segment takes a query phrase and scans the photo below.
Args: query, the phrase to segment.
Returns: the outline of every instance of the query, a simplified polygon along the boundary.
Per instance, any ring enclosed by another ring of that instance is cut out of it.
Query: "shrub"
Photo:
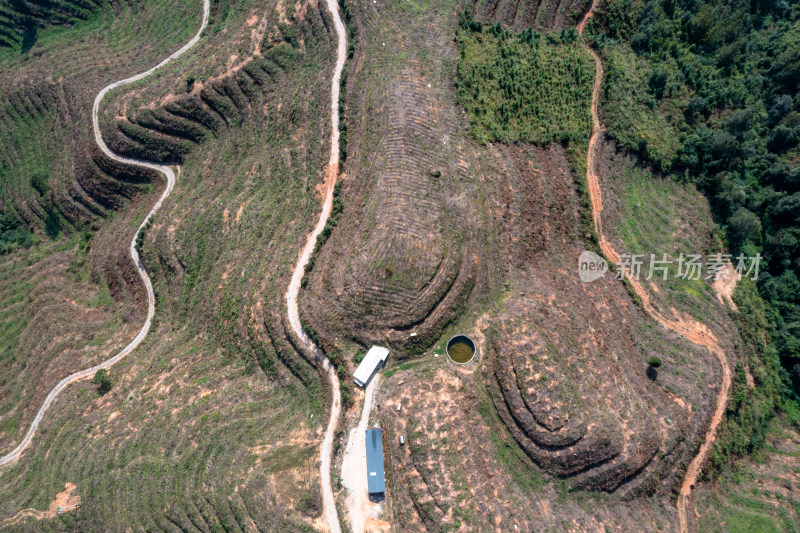
[[[654,381],[658,378],[658,373],[657,369],[661,366],[662,362],[661,362],[660,358],[654,356],[647,359],[647,363],[648,361],[647,374],[648,378]]]
[[[102,396],[110,391],[113,385],[105,369],[101,369],[96,372],[94,377],[92,381],[97,387],[98,394]]]
[[[363,350],[360,350],[355,354],[354,359],[355,363],[358,364],[362,362],[365,357],[366,353],[366,350],[361,349]]]
[[[755,244],[760,244],[762,228],[761,222],[755,214],[741,206],[728,220],[728,235],[731,245],[735,250],[739,250],[747,242],[751,242]]]

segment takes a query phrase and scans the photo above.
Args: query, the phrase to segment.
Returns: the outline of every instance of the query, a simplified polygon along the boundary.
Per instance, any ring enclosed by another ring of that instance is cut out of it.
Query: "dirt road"
[[[321,449],[320,474],[323,509],[322,519],[331,533],[340,533],[341,530],[332,489],[330,473],[333,437],[341,410],[341,402],[339,382],[335,369],[319,348],[317,348],[303,330],[300,322],[297,299],[303,275],[319,235],[322,231],[331,213],[334,187],[338,175],[339,161],[339,119],[338,104],[341,76],[346,56],[346,35],[344,26],[339,13],[336,0],[326,0],[327,6],[333,18],[338,40],[337,59],[331,83],[331,118],[330,157],[323,186],[323,205],[317,225],[307,237],[305,245],[297,261],[286,295],[289,322],[292,329],[303,345],[328,374],[332,395],[331,413]]]
[[[182,55],[196,44],[208,23],[210,8],[210,0],[203,0],[203,18],[199,29],[193,38],[177,51],[149,70],[128,78],[112,83],[100,91],[94,101],[92,111],[92,120],[95,139],[98,145],[107,156],[115,161],[135,166],[156,170],[165,176],[167,185],[164,191],[135,233],[129,247],[131,257],[146,288],[148,299],[148,308],[146,321],[134,339],[116,355],[90,368],[72,374],[64,378],[50,391],[31,424],[24,438],[16,448],[0,459],[0,468],[16,462],[31,442],[46,412],[60,393],[71,383],[93,377],[98,370],[111,367],[138,347],[149,332],[155,311],[155,300],[151,281],[140,259],[135,247],[137,238],[142,229],[161,206],[174,187],[176,180],[175,172],[170,167],[141,160],[121,157],[112,152],[107,146],[102,138],[98,117],[100,103],[108,92],[114,89],[143,79]]]
[[[637,279],[629,278],[633,290],[640,297],[645,311],[667,328],[680,334],[696,344],[703,346],[716,355],[722,370],[722,381],[716,403],[716,407],[703,443],[697,454],[690,463],[680,490],[677,503],[681,532],[686,533],[688,529],[687,520],[687,511],[688,499],[711,449],[714,443],[716,430],[723,417],[731,383],[731,371],[726,355],[719,342],[708,327],[689,316],[672,308],[665,314],[651,302],[649,295]],[[603,75],[602,63],[596,53],[587,44],[586,48],[595,60],[596,75],[592,93],[591,110],[593,127],[587,155],[587,180],[592,206],[593,219],[601,250],[609,261],[619,263],[619,254],[607,239],[602,229],[602,214],[603,208],[601,191],[596,169],[595,158],[598,140],[603,131],[599,120],[598,109],[599,92]],[[600,0],[593,0],[591,7],[579,23],[577,27],[579,35],[583,34],[587,22]],[[737,278],[734,275],[728,284],[715,285],[715,289],[719,290],[724,287],[725,293],[732,293]]]
[[[348,489],[347,506],[349,510],[351,533],[363,533],[366,529],[366,518],[369,514],[368,509],[371,505],[368,497],[366,455],[366,442],[365,435],[371,410],[374,402],[374,394],[380,380],[380,375],[376,375],[365,390],[364,401],[360,420],[356,427],[352,429],[349,435],[342,463],[342,473],[343,485]]]

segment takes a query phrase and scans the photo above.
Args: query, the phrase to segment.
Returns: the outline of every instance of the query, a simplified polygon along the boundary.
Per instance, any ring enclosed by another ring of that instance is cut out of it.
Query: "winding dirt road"
[[[164,191],[135,233],[130,244],[130,255],[146,288],[148,299],[148,308],[146,320],[136,337],[116,355],[92,367],[74,373],[64,378],[50,391],[31,424],[25,436],[18,446],[0,459],[0,469],[16,462],[31,442],[46,412],[60,393],[72,383],[93,377],[98,370],[109,368],[136,349],[148,334],[155,311],[155,299],[151,281],[136,249],[136,240],[143,228],[157,211],[173,189],[176,179],[174,171],[169,167],[142,160],[121,157],[112,152],[104,142],[100,129],[98,117],[100,103],[108,92],[114,89],[143,79],[182,55],[197,43],[208,24],[210,8],[210,0],[203,0],[203,18],[199,29],[193,38],[181,48],[152,68],[134,76],[112,83],[100,91],[94,101],[92,111],[92,121],[95,140],[103,152],[110,158],[121,163],[156,170],[165,176],[167,185]]]
[[[315,360],[327,373],[330,381],[332,397],[330,417],[321,448],[320,477],[323,506],[322,519],[331,533],[340,533],[341,529],[332,488],[330,475],[333,437],[341,410],[341,401],[339,381],[334,367],[324,354],[303,331],[299,316],[297,299],[303,275],[318,238],[324,228],[331,213],[334,187],[338,176],[339,164],[339,118],[338,105],[341,76],[346,56],[346,37],[345,28],[340,16],[336,0],[326,0],[327,6],[333,18],[338,40],[337,59],[331,83],[331,120],[330,157],[323,185],[324,200],[317,225],[307,237],[305,245],[299,257],[286,294],[286,299],[290,326],[303,345],[313,356]]]
[[[666,315],[651,302],[649,295],[637,279],[629,277],[632,288],[639,297],[646,312],[665,327],[708,349],[717,357],[722,370],[722,381],[717,399],[716,406],[703,443],[687,469],[678,497],[677,504],[681,532],[686,533],[688,529],[687,516],[688,499],[711,449],[715,440],[716,430],[724,415],[731,382],[731,371],[726,355],[718,340],[707,326],[672,307]],[[596,74],[592,92],[591,109],[593,127],[587,155],[587,180],[592,206],[593,219],[601,250],[608,260],[614,263],[619,263],[619,255],[602,231],[602,196],[595,162],[598,140],[604,130],[599,120],[598,109],[599,91],[602,83],[603,69],[600,59],[591,47],[585,45],[595,62]],[[578,24],[577,28],[579,35],[583,35],[586,24],[600,0],[593,0],[590,8]],[[732,276],[732,282],[725,286],[732,292],[736,277]]]

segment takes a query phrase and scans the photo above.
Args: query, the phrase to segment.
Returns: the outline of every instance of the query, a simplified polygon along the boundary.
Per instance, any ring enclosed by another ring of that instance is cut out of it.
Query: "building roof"
[[[357,385],[364,387],[370,380],[376,370],[386,361],[389,352],[388,348],[377,346],[372,346],[354,373],[354,380]]]
[[[372,494],[385,492],[385,477],[383,456],[382,443],[382,433],[381,429],[368,429],[365,436],[366,440],[367,471],[368,479],[368,492]]]

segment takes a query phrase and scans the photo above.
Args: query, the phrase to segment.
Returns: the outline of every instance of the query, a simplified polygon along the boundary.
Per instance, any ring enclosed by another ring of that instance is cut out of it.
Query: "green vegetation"
[[[506,468],[516,483],[522,488],[535,493],[541,492],[546,481],[538,467],[534,464],[508,432],[498,418],[496,411],[489,398],[485,396],[480,402],[478,410],[490,429],[489,433],[500,461]]]
[[[97,386],[98,394],[102,396],[106,394],[111,390],[113,385],[108,375],[107,370],[103,369],[99,369],[95,374],[91,382]]]
[[[739,461],[735,467],[719,473],[718,484],[704,484],[696,493],[695,500],[699,515],[698,530],[711,532],[797,532],[800,515],[800,504],[790,489],[797,475],[797,449],[792,443],[796,442],[797,434],[792,430],[785,429],[786,421],[776,418],[770,425],[766,445],[752,457]]]
[[[358,364],[362,362],[366,355],[366,349],[360,349],[355,353],[354,357],[354,361],[357,365]]]
[[[800,414],[795,401],[791,398],[782,374],[776,348],[765,341],[764,332],[769,330],[768,304],[759,296],[753,281],[743,279],[733,296],[740,311],[734,317],[742,342],[737,348],[738,356],[725,423],[719,430],[715,446],[710,456],[711,467],[716,471],[720,471],[731,456],[739,456],[756,451],[764,445],[770,425],[776,411],[784,411],[789,421],[800,428]]]
[[[338,126],[340,134],[339,143],[339,150],[340,166],[347,158],[347,125],[345,119],[346,115],[345,110],[345,104],[347,84],[347,67],[342,70],[340,81],[340,90],[338,102],[339,118],[339,124]],[[343,0],[337,0],[343,15],[344,24],[347,30],[347,40],[348,46],[347,55],[347,59],[352,59],[355,52],[356,26],[351,19],[352,16],[348,4]]]
[[[646,373],[649,378],[654,381],[658,378],[658,370],[661,366],[662,362],[660,358],[656,356],[652,356],[647,359],[648,365]]]
[[[29,420],[23,416],[38,391],[48,389],[55,385],[62,370],[73,371],[88,367],[107,357],[126,337],[128,330],[107,286],[84,282],[87,275],[83,260],[86,243],[79,234],[71,238],[62,238],[54,242],[47,240],[38,245],[0,257],[0,377],[0,449],[7,451],[20,435]],[[113,336],[119,330],[121,337]]]
[[[702,273],[701,279],[683,278],[679,276],[678,265],[681,254],[702,254],[707,257],[720,252],[721,242],[715,236],[716,227],[708,214],[708,204],[693,184],[677,182],[673,179],[660,177],[636,162],[632,157],[614,153],[610,159],[614,195],[620,199],[619,220],[607,226],[620,238],[626,253],[640,255],[642,278],[650,275],[651,253],[656,261],[661,261],[665,253],[670,264],[655,263],[650,282],[656,285],[670,304],[704,322],[709,321],[709,309],[716,300],[716,295]],[[634,299],[639,300],[630,286],[625,284]],[[658,268],[667,266],[666,273]]]
[[[764,311],[774,346],[784,367],[791,373],[795,394],[800,390],[800,168],[800,109],[797,96],[800,67],[800,6],[780,0],[757,2],[733,0],[690,1],[686,0],[612,0],[604,2],[592,24],[592,33],[608,67],[603,105],[610,134],[622,145],[634,151],[653,166],[695,181],[709,196],[714,213],[726,234],[734,256],[765,256],[757,286],[767,304]]]
[[[70,25],[82,22],[90,18],[93,14],[101,9],[101,4],[78,0],[43,1],[15,0],[1,0],[0,5],[0,48],[8,48],[26,52],[32,48],[38,40],[39,30],[53,24]]]
[[[384,377],[387,379],[399,371],[404,371],[416,366],[423,361],[408,361],[400,364],[389,369],[384,372]]]
[[[647,62],[628,49],[618,47],[605,49],[605,79],[603,87],[602,109],[606,117],[606,126],[621,144],[642,154],[658,168],[675,155],[680,146],[679,134],[671,120],[682,112],[673,99],[656,99],[649,91],[649,83],[650,69]]]
[[[588,141],[591,131],[590,101],[594,71],[592,58],[577,41],[574,30],[544,36],[530,28],[520,33],[515,33],[497,26],[484,27],[473,20],[469,12],[464,13],[456,39],[459,51],[459,60],[457,68],[457,98],[469,116],[473,133],[480,142],[506,142],[525,141],[543,144],[554,142]]]
[[[304,287],[308,284],[308,275],[313,269],[320,250],[330,236],[333,230],[336,226],[340,218],[344,208],[344,204],[341,198],[341,183],[339,182],[334,185],[331,213],[322,231],[318,237],[311,255],[307,263],[304,268],[304,274],[300,284]]]
[[[26,247],[34,244],[34,236],[27,227],[18,220],[9,215],[4,214],[0,214],[0,254],[7,253],[21,247]]]
[[[144,4],[123,1],[114,3],[77,0],[38,2],[23,0],[0,0],[0,93],[4,94],[0,107],[0,216],[0,254],[41,242],[40,235],[56,239],[59,235],[93,228],[99,218],[110,215],[122,199],[144,189],[142,174],[130,180],[130,172],[118,171],[112,181],[99,167],[100,163],[87,148],[95,145],[88,124],[91,101],[98,90],[109,82],[150,66],[194,31],[194,25],[179,23],[183,20],[195,20],[201,3],[166,0]],[[21,36],[27,32],[31,37],[23,47]]]

